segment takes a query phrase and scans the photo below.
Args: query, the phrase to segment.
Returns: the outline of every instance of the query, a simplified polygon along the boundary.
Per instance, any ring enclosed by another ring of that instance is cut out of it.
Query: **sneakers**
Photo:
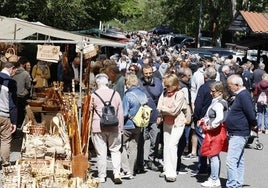
[[[161,165],[156,163],[157,162],[148,161],[147,164],[147,169],[149,169],[155,171],[159,171],[159,168],[161,168]]]
[[[185,160],[196,160],[197,158],[197,156],[191,153],[186,156],[182,156],[182,159]]]
[[[175,182],[176,181],[176,177],[167,177],[165,178],[166,182]]]
[[[106,179],[101,177],[98,177],[93,179],[99,183],[105,183],[106,181]]]
[[[201,184],[202,187],[220,187],[221,185],[221,183],[219,179],[218,179],[215,181],[210,178],[208,180],[202,183]]]
[[[178,172],[178,174],[183,175],[187,174],[189,172],[185,169],[180,169]]]
[[[145,169],[136,169],[134,173],[134,175],[139,174],[143,174],[147,172]]]
[[[118,175],[114,175],[114,184],[122,184],[122,181],[120,176]]]
[[[165,177],[165,173],[163,172],[162,171],[159,175],[160,178],[164,178]]]
[[[134,179],[134,176],[129,172],[121,172],[120,175],[122,179]]]
[[[268,134],[268,130],[266,128],[265,133],[266,134]]]
[[[207,176],[208,174],[208,172],[196,170],[192,170],[191,173],[192,176]]]

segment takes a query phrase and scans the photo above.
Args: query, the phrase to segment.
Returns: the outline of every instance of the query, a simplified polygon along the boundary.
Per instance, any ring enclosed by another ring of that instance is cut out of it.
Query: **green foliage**
[[[16,17],[30,21],[39,21],[45,24],[62,29],[69,30],[91,29],[98,27],[100,21],[128,31],[143,30],[148,30],[158,25],[167,25],[174,29],[177,33],[185,33],[194,37],[197,34],[199,23],[200,2],[203,1],[202,18],[202,30],[212,33],[216,37],[220,36],[232,19],[232,9],[230,0],[223,0],[219,1],[211,0],[189,0],[185,1],[179,0],[2,0],[0,3],[0,15],[11,17]],[[246,10],[262,12],[268,9],[268,2],[261,0],[251,0],[249,5],[248,0],[237,0],[237,10]]]

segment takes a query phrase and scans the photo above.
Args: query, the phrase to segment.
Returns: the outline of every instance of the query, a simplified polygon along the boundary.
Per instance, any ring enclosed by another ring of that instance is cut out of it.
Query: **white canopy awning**
[[[84,41],[89,41],[89,43],[97,45],[105,46],[118,47],[124,47],[126,44],[121,43],[110,40],[95,38],[82,35],[76,34],[66,31],[54,28],[43,24],[39,22],[29,22],[21,19],[15,18],[9,18],[2,16],[0,16],[0,42],[13,42],[18,41],[23,42],[27,42],[27,40],[23,40],[26,38],[36,33],[45,35],[51,37],[60,38],[58,39],[63,39],[62,43],[63,43],[67,42],[63,40],[66,40],[73,41],[73,43]],[[33,40],[29,40],[29,42],[32,41]]]

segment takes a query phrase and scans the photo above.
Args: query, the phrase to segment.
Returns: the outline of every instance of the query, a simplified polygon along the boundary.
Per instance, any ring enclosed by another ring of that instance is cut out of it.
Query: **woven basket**
[[[29,132],[30,134],[39,135],[44,135],[46,132],[46,126],[40,125],[31,125],[33,126],[29,126]]]
[[[30,106],[35,107],[42,107],[42,106],[44,102],[45,101],[37,100],[27,100],[27,102]]]
[[[43,105],[42,107],[44,111],[54,111],[52,112],[59,111],[60,110],[60,106],[49,106]]]
[[[46,98],[46,93],[36,93],[36,96],[40,98]]]
[[[15,51],[15,49],[13,48],[8,48],[5,53],[5,57],[8,59],[12,56],[16,54]]]
[[[19,57],[16,55],[12,55],[9,59],[8,57],[8,61],[12,63],[16,63],[18,61]]]

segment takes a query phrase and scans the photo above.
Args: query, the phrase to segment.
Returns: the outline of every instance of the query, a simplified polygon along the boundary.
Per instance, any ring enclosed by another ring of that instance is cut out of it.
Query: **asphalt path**
[[[173,188],[198,188],[202,186],[199,184],[206,180],[207,180],[208,176],[191,176],[190,171],[196,168],[197,160],[182,160],[182,163],[188,168],[189,172],[188,174],[181,175],[177,175],[177,179],[176,182],[170,183],[166,182],[164,179],[159,177],[159,172],[149,170],[145,173],[136,175],[133,180],[123,180],[123,183],[119,185],[115,185],[112,180],[111,162],[108,160],[108,177],[106,182],[100,184],[99,188],[109,188],[113,187],[132,188],[166,188],[164,187]],[[259,140],[264,146],[263,150],[258,150],[254,149],[255,145],[256,137],[251,145],[250,144],[251,148],[245,148],[245,178],[243,187],[258,188],[264,188],[268,187],[268,179],[266,176],[268,172],[268,135],[261,134],[259,136]],[[220,179],[222,187],[225,187],[227,177],[226,166],[226,153],[220,153],[221,161],[221,168]],[[93,165],[92,169],[95,174],[96,171],[96,166],[93,158]],[[148,144],[145,146],[148,147]]]
[[[159,177],[159,172],[148,170],[143,174],[138,174],[131,180],[123,180],[123,184],[115,185],[112,180],[113,175],[112,174],[111,161],[107,160],[108,165],[107,170],[107,182],[99,184],[99,188],[111,188],[115,187],[130,188],[165,188],[163,187],[176,188],[180,187],[182,188],[186,187],[195,188],[201,187],[200,183],[204,181],[209,177],[205,176],[192,176],[190,173],[190,170],[196,169],[197,160],[182,160],[182,163],[186,166],[189,171],[189,173],[184,175],[178,175],[176,182],[171,183],[167,183],[164,179]],[[255,145],[256,137],[254,140],[253,144],[250,144],[251,148],[245,148],[245,178],[243,187],[258,188],[264,188],[268,187],[268,178],[266,177],[268,170],[268,135],[262,134],[258,136],[260,141],[264,146],[263,150],[254,149]],[[12,146],[11,161],[15,161],[20,158],[20,154],[21,140],[17,139],[12,141]],[[220,178],[222,187],[225,187],[226,180],[227,176],[226,169],[226,153],[221,153],[221,171]],[[92,158],[91,161],[92,165],[91,169],[93,176],[97,174],[96,158]],[[148,144],[148,140],[145,145],[145,150],[148,150],[149,142]],[[1,182],[0,187],[1,188]]]

